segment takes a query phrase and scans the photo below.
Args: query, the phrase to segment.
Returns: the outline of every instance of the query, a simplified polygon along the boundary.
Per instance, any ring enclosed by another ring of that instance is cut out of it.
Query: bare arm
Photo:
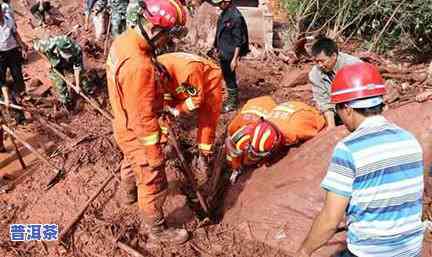
[[[311,228],[305,240],[299,250],[296,256],[311,256],[312,253],[324,245],[332,238],[335,233],[337,229],[338,224],[342,221],[345,213],[346,208],[349,203],[349,198],[344,197],[332,192],[327,192],[326,197],[325,204],[319,215],[315,219]]]

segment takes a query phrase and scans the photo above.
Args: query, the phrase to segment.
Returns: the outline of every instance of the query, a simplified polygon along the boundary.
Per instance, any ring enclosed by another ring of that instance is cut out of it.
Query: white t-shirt
[[[11,5],[6,3],[1,3],[1,10],[3,11],[4,15],[11,17],[13,20],[14,18],[14,10],[13,10]]]
[[[8,16],[4,15],[4,24],[0,26],[0,51],[7,51],[17,47],[18,46],[17,42],[15,38],[16,29],[15,24],[13,19]]]

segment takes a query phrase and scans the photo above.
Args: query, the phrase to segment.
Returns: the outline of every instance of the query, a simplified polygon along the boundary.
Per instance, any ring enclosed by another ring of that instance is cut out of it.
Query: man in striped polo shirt
[[[328,171],[321,185],[327,191],[324,207],[316,218],[306,239],[297,253],[297,256],[309,256],[328,241],[336,232],[339,224],[346,214],[347,238],[347,249],[340,253],[339,257],[350,257],[354,256],[365,257],[410,257],[421,256],[423,229],[421,221],[423,194],[423,162],[421,146],[413,135],[388,121],[381,115],[383,107],[384,81],[374,66],[366,63],[356,63],[344,67],[337,73],[332,85],[331,100],[336,105],[336,109],[348,130],[352,133],[337,144],[334,150]]]

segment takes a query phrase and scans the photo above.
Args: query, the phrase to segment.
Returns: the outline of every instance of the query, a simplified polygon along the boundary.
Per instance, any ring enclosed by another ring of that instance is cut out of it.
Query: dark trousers
[[[11,97],[11,102],[15,104],[19,104],[21,94],[25,91],[25,87],[23,75],[22,70],[22,58],[21,51],[17,48],[6,51],[0,51],[0,87],[6,86],[6,79],[7,69],[9,69],[13,79],[14,83],[12,87],[10,87]],[[15,111],[15,119],[18,121],[23,119],[24,115],[22,111]]]
[[[237,96],[238,92],[238,88],[236,76],[236,72],[231,70],[231,61],[229,60],[225,60],[221,59],[220,62],[221,67],[224,79],[228,90],[228,94]]]
[[[45,0],[42,4],[43,9],[41,12],[39,9],[39,2],[33,5],[30,10],[33,16],[37,19],[45,23],[45,14],[51,9],[51,5],[50,2],[46,1]]]

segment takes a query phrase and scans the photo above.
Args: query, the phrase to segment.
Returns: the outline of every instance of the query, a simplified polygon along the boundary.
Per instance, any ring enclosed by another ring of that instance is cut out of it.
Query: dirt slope
[[[324,175],[335,143],[346,135],[347,131],[343,127],[339,127],[327,133],[323,133],[296,149],[292,149],[287,156],[272,167],[263,167],[242,178],[241,183],[228,191],[225,203],[225,214],[223,222],[227,224],[237,224],[249,237],[257,239],[284,250],[289,253],[298,248],[309,229],[312,221],[322,206],[323,202],[324,191],[320,189],[320,183]],[[425,156],[425,172],[430,171],[432,160],[432,136],[431,132],[432,118],[432,103],[425,104],[411,104],[396,110],[389,111],[384,115],[397,124],[413,133],[422,144]],[[339,235],[315,256],[327,256],[343,245],[343,235]],[[428,196],[432,196],[430,178],[426,186]],[[429,243],[424,256],[432,256]]]

